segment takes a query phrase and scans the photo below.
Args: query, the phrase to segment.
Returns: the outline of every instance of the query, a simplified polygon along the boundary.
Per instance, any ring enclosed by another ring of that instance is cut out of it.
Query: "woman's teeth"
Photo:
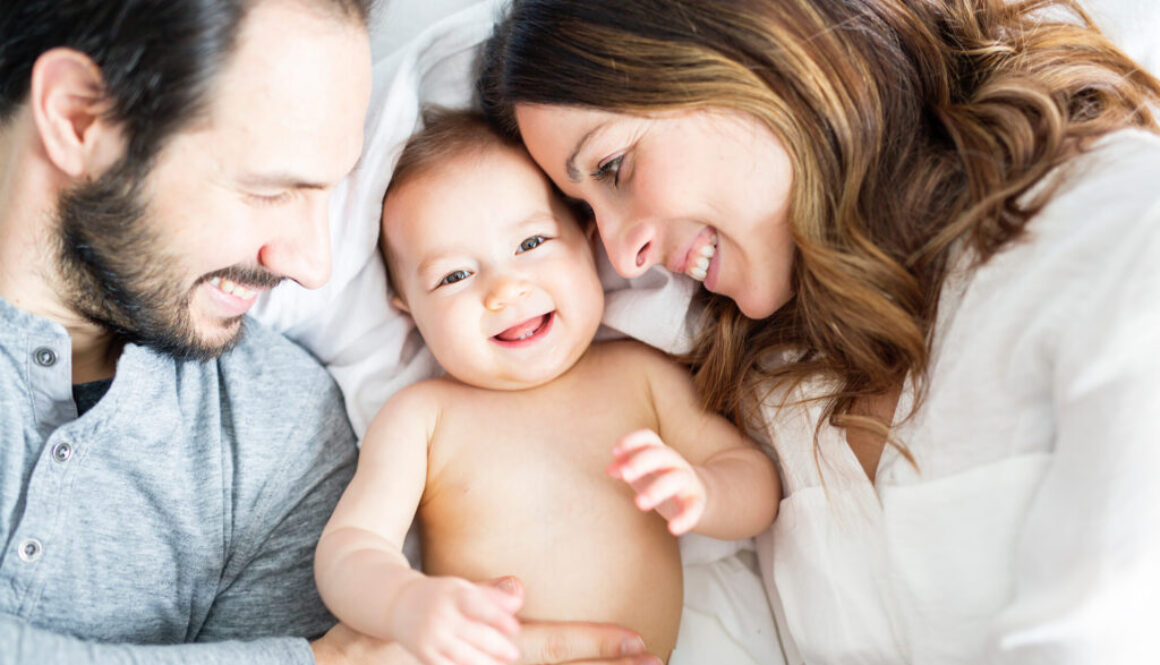
[[[257,296],[257,292],[242,286],[229,279],[224,279],[219,277],[215,277],[210,280],[211,284],[226,293],[241,299],[251,299]]]
[[[703,281],[706,277],[709,266],[716,252],[718,239],[715,232],[706,244],[700,247],[695,253],[695,257],[687,269],[686,273],[691,277],[698,281]]]

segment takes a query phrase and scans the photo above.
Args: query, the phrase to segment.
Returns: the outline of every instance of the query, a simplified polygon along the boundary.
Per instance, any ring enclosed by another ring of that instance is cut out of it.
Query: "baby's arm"
[[[690,377],[684,368],[650,349],[640,349],[657,418],[657,431],[641,430],[627,434],[615,446],[609,473],[628,482],[637,493],[636,505],[643,510],[655,509],[668,520],[670,532],[678,535],[690,531],[720,539],[733,540],[751,537],[766,528],[774,520],[781,495],[779,478],[772,462],[757,446],[726,419],[703,409]]]
[[[321,596],[329,609],[344,623],[358,631],[378,638],[397,641],[427,665],[512,662],[520,655],[510,637],[520,632],[515,614],[523,603],[521,597],[456,578],[428,577],[410,567],[400,548],[419,504],[426,482],[428,445],[438,417],[437,383],[430,382],[402,390],[381,409],[368,429],[361,451],[357,471],[325,528],[316,551],[315,576]]]

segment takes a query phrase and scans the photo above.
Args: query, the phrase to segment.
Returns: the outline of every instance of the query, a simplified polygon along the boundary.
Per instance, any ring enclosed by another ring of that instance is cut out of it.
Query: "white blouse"
[[[917,468],[888,446],[871,484],[840,431],[824,425],[816,452],[814,434],[821,406],[767,407],[765,423],[782,472],[785,494],[776,523],[757,540],[762,570],[789,663],[1020,663],[1160,663],[1160,353],[1160,138],[1138,131],[1123,131],[1107,138],[1063,170],[1064,184],[1047,208],[1030,222],[1027,234],[974,271],[955,270],[944,287],[935,334],[926,401],[895,430],[917,460]],[[898,407],[898,418],[909,413],[914,397],[908,380]]]

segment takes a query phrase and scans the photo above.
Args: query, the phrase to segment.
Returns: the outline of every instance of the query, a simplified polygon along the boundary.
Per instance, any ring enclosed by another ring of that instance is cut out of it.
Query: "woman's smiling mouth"
[[[713,259],[717,252],[718,240],[718,235],[715,229],[711,227],[706,227],[694,238],[683,256],[677,261],[670,262],[667,267],[672,273],[684,274],[700,282],[704,282],[709,272]]]

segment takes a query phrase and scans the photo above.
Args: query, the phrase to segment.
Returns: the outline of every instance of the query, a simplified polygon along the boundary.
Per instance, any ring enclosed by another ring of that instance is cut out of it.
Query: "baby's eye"
[[[456,270],[444,276],[440,281],[437,286],[444,286],[453,284],[466,279],[472,274],[465,270]]]
[[[547,240],[544,236],[536,235],[523,240],[520,244],[517,254],[532,250],[544,243]]]

